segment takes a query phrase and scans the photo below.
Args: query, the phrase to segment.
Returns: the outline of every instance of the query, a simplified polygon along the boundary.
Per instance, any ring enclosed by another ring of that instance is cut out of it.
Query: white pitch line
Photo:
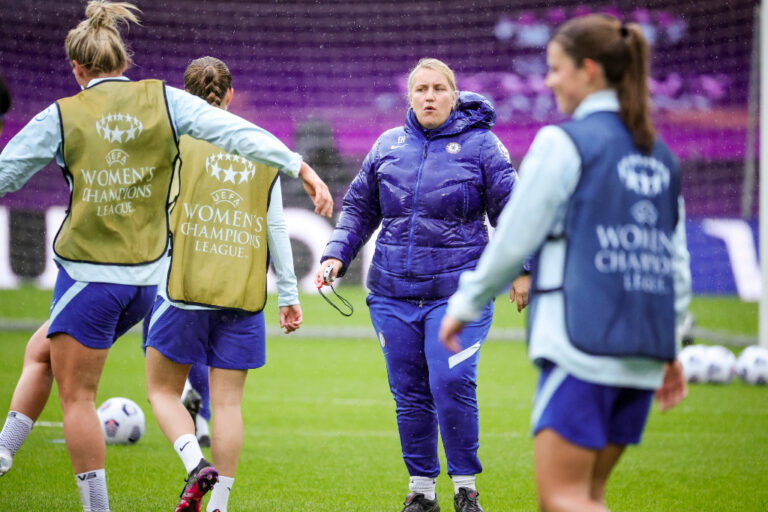
[[[34,426],[44,427],[55,428],[59,428],[63,427],[63,423],[61,422],[60,422],[39,421],[35,422]]]

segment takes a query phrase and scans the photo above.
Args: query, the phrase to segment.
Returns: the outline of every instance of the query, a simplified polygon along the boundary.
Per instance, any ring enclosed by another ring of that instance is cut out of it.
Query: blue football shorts
[[[156,299],[144,347],[151,346],[172,361],[182,364],[191,364],[200,363],[214,368],[233,369],[253,369],[263,366],[266,361],[265,327],[263,312],[253,313],[223,309],[215,310],[188,310],[175,307],[159,295]]]
[[[143,318],[151,308],[157,292],[157,286],[140,286],[78,281],[73,280],[63,268],[59,267],[57,278],[54,288],[49,321],[48,337],[60,333],[68,334],[83,345],[95,349],[109,349],[115,341]]]
[[[618,445],[639,444],[649,413],[654,392],[651,390],[601,385],[584,381],[566,373],[563,369],[547,361],[542,367],[536,394],[531,422],[533,435],[546,428],[551,428],[564,438],[574,444],[589,449],[601,450],[609,443]]]

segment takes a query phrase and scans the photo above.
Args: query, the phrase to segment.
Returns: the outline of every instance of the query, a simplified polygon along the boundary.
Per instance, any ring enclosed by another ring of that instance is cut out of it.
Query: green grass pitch
[[[268,340],[268,365],[249,374],[244,402],[244,446],[230,502],[229,511],[399,511],[407,489],[407,475],[401,459],[392,398],[388,389],[383,359],[373,332],[368,338],[335,340],[275,336]],[[768,387],[751,387],[735,381],[727,386],[693,385],[688,398],[674,410],[662,414],[654,407],[641,445],[627,450],[608,485],[607,504],[613,511],[768,511]],[[536,511],[531,439],[527,430],[537,372],[526,359],[524,343],[490,341],[482,349],[479,369],[480,455],[485,471],[477,478],[483,506],[488,511]],[[99,393],[99,402],[113,396],[127,396],[141,405],[147,417],[147,431],[136,446],[110,446],[107,450],[107,475],[112,511],[173,510],[184,482],[184,468],[156,424],[146,399],[140,336],[128,334],[115,345],[107,361]],[[60,427],[36,426],[14,461],[13,471],[0,479],[0,510],[73,511],[82,510]],[[731,298],[697,297],[692,306],[700,326],[716,331],[755,336],[757,331],[757,307]],[[306,326],[370,326],[361,289],[342,287],[341,293],[351,299],[357,311],[346,320],[315,296],[302,296]],[[21,368],[24,346],[31,332],[0,332],[0,414],[3,418]],[[0,293],[0,318],[43,319],[49,306],[50,293],[27,288]],[[522,328],[525,320],[502,300],[497,300],[495,326]],[[437,491],[444,510],[452,510],[452,485],[444,473],[439,477]],[[62,421],[56,390],[39,420],[46,422]],[[277,316],[273,296],[266,313],[268,324],[274,325]]]

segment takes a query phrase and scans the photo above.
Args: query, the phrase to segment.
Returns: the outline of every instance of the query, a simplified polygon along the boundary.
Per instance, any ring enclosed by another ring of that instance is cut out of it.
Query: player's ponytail
[[[75,28],[69,31],[65,41],[65,47],[69,60],[73,60],[93,74],[100,74],[118,72],[122,72],[132,64],[131,56],[119,32],[119,24],[139,23],[139,19],[133,11],[140,12],[138,8],[132,4],[127,2],[114,3],[101,0],[92,0],[87,5],[85,13],[87,18],[79,23]]]
[[[185,89],[189,92],[204,99],[211,105],[221,107],[227,93],[231,87],[232,79],[231,74],[226,64],[217,58],[207,56],[196,59],[189,64],[184,74]]]
[[[636,23],[624,24],[614,17],[602,14],[593,14],[567,21],[557,29],[551,40],[560,44],[566,54],[574,60],[577,66],[581,66],[585,58],[601,64],[608,85],[616,90],[620,105],[620,115],[632,135],[635,144],[643,153],[650,153],[655,140],[655,130],[650,119],[650,97],[647,83],[648,77],[649,48],[640,28]]]
[[[620,112],[623,120],[632,134],[635,144],[646,153],[650,153],[655,142],[655,130],[650,119],[650,95],[648,87],[648,73],[649,49],[640,27],[635,23],[623,25],[618,29],[627,48],[627,57],[625,70],[616,87],[620,104]]]

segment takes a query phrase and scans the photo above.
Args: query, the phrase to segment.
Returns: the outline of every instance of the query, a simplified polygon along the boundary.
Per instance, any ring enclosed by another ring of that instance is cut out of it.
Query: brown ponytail
[[[133,11],[141,12],[137,7],[130,3],[125,2],[113,3],[101,0],[92,0],[87,5],[85,13],[87,17],[68,33],[65,42],[65,49],[70,61],[74,60],[90,72],[96,74],[119,72],[123,71],[132,64],[131,56],[123,41],[118,29],[120,22],[127,25],[131,22],[139,24],[139,19]]]
[[[656,134],[650,119],[650,96],[647,82],[648,78],[649,47],[638,24],[624,24],[612,16],[601,14],[592,14],[570,20],[561,25],[551,39],[561,45],[565,53],[580,67],[584,59],[591,59],[601,65],[608,84],[616,90],[620,105],[620,115],[632,135],[635,145],[644,153],[649,154],[654,144]]]
[[[225,63],[218,59],[213,57],[206,56],[196,59],[189,64],[184,74],[185,89],[189,92],[204,99],[211,105],[221,107],[225,97],[231,86],[232,78],[229,70]]]

